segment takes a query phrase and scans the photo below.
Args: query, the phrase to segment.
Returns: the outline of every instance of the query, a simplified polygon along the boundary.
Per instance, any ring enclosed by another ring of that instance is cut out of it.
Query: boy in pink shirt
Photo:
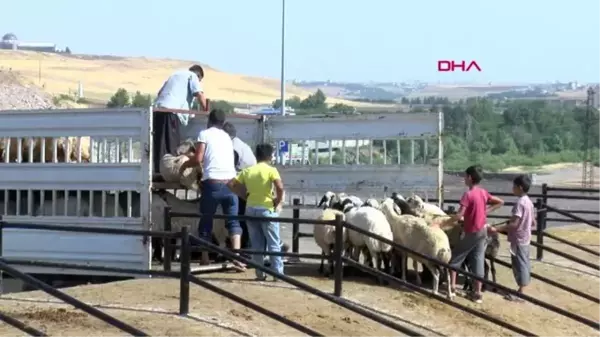
[[[530,282],[530,264],[529,255],[532,227],[536,225],[534,206],[527,194],[531,185],[531,181],[529,177],[525,175],[520,175],[513,180],[513,193],[519,198],[511,210],[511,217],[507,225],[491,228],[492,231],[507,232],[510,245],[511,261],[513,273],[516,282],[518,286],[518,292],[523,293],[525,288]],[[504,299],[514,301],[520,301],[521,299],[507,294]]]
[[[485,256],[487,233],[486,223],[487,219],[487,213],[491,212],[501,207],[505,201],[501,199],[493,196],[486,190],[478,185],[482,179],[482,173],[481,166],[469,166],[465,171],[465,176],[464,180],[469,189],[461,198],[459,211],[454,217],[455,221],[463,220],[463,235],[461,239],[452,251],[452,257],[449,264],[457,268],[461,268],[461,265],[467,260],[471,272],[483,278],[485,265]],[[469,293],[469,297],[476,303],[481,303],[482,299],[481,290],[482,286],[481,282],[474,280],[475,289],[474,292]],[[450,271],[452,292],[455,293],[456,279],[456,271]]]

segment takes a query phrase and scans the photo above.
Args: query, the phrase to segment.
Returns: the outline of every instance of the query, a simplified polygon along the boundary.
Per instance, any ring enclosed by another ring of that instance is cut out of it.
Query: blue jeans
[[[202,181],[201,186],[200,213],[203,215],[199,223],[199,234],[201,238],[211,241],[213,224],[213,216],[216,212],[218,206],[220,205],[224,215],[238,215],[238,197],[227,187],[226,183],[210,181]],[[242,234],[242,229],[238,220],[228,219],[226,225],[230,236]]]
[[[273,221],[264,221],[246,220],[252,250],[272,252],[281,252],[280,226],[279,222]],[[246,211],[246,215],[260,217],[278,217],[277,213],[264,208],[247,207]],[[283,260],[281,256],[269,256],[270,260],[271,268],[280,273],[283,274]],[[256,263],[262,265],[264,264],[264,255],[258,254],[252,254],[252,260]],[[255,269],[257,278],[264,278],[265,276],[262,271]]]

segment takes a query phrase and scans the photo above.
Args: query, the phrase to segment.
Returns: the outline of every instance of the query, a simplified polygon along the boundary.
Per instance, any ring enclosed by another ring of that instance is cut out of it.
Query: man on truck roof
[[[190,110],[194,99],[197,99],[199,105],[205,112],[207,109],[207,101],[201,86],[201,82],[204,76],[204,72],[201,66],[196,64],[187,69],[175,71],[164,83],[158,94],[154,107],[158,108],[182,110]],[[164,112],[154,112],[153,121],[154,172],[159,173],[159,162],[165,154],[176,154],[176,149],[181,142],[181,126],[186,127],[189,121],[190,115],[186,113]]]

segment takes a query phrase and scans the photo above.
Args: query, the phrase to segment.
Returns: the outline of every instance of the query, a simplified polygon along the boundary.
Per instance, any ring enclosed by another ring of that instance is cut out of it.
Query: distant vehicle
[[[251,114],[258,115],[281,115],[281,109],[269,108],[265,108],[260,110],[251,112]],[[294,110],[290,108],[286,108],[286,115],[295,115]]]

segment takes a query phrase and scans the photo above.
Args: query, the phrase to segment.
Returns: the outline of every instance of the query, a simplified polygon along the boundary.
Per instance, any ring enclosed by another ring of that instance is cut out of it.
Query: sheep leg
[[[472,279],[466,276],[463,277],[465,277],[463,287],[463,291],[471,291],[474,289]],[[470,272],[470,270],[467,263],[465,261],[462,265],[462,268],[465,270]]]
[[[332,275],[334,272],[334,267],[333,254],[334,246],[332,243],[329,248],[328,260],[329,274],[326,276]]]
[[[382,254],[378,252],[376,253],[370,253],[373,266],[374,269],[381,270],[381,258],[380,254]],[[376,276],[376,281],[378,285],[383,285],[383,280],[381,276],[379,275]]]
[[[417,260],[413,258],[413,268],[415,272],[416,276],[416,284],[419,286],[423,285],[422,284],[422,280],[419,271],[418,265],[418,261]]]
[[[406,281],[407,263],[407,256],[406,254],[402,254],[400,258],[401,262],[401,266],[402,280],[405,281]]]
[[[438,293],[440,276],[440,272],[437,266],[433,266],[428,263],[424,265],[424,269],[428,269],[431,273],[433,278],[432,289],[433,294],[437,295]]]
[[[489,270],[490,268],[488,263],[487,260],[484,260],[484,279],[488,280],[489,278]],[[482,284],[482,292],[489,290],[489,286],[487,284],[483,283]]]
[[[451,287],[451,282],[450,271],[445,269],[447,288],[447,297],[450,301],[451,300],[454,298],[455,294],[452,290]]]
[[[321,261],[320,266],[318,270],[319,274],[321,274],[321,276],[324,272],[324,265],[325,255],[325,251],[322,250],[321,257]]]
[[[495,264],[493,260],[490,260],[490,270],[492,278],[493,283],[497,283],[496,274]],[[493,287],[492,286],[491,291],[496,293],[498,292],[498,288],[497,287]]]

